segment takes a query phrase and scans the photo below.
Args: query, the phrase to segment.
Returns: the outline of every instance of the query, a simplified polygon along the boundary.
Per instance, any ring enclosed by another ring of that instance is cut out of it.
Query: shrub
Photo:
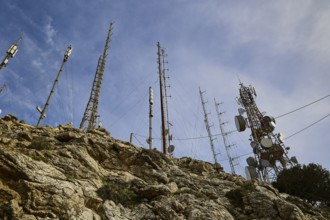
[[[29,145],[29,149],[30,148],[38,150],[42,150],[46,148],[46,144],[43,142],[34,141]]]
[[[296,166],[289,169],[286,169],[279,173],[277,180],[272,185],[281,192],[287,193],[301,198],[311,204],[315,205],[319,203],[328,204],[330,203],[330,175],[329,171],[325,169],[320,165],[315,164],[311,163],[311,164],[301,166],[301,165]]]
[[[251,192],[255,190],[255,185],[251,182],[247,182],[242,186],[240,187],[235,189],[228,192],[227,192],[225,196],[236,206],[244,208],[244,203],[243,198]]]
[[[117,184],[113,184],[107,183],[97,191],[98,195],[104,200],[111,200],[115,202],[115,203],[119,203],[126,207],[130,207],[135,205],[141,203],[142,198],[137,194],[130,188],[125,184],[121,184],[117,182]]]

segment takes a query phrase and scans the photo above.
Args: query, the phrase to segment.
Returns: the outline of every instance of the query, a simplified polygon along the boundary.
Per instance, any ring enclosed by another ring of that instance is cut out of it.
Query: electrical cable
[[[181,141],[184,140],[191,140],[200,139],[209,138],[209,136],[198,136],[200,137],[195,137],[181,138],[177,138],[173,137],[173,140]],[[216,134],[215,134],[210,137],[215,137],[223,135],[220,133]],[[147,138],[147,136],[138,134],[135,134],[138,136]],[[226,134],[233,133],[231,132],[236,132],[236,130],[234,131],[226,132]],[[162,139],[160,138],[156,137],[158,138],[152,138],[155,139]]]
[[[145,147],[137,138],[134,133],[133,136],[138,142],[141,146]]]
[[[330,114],[329,114],[325,116],[313,123],[298,131],[292,134],[285,138],[285,140],[286,140],[298,134],[307,129],[320,122],[329,116],[330,116]]]
[[[307,104],[303,106],[293,110],[284,114],[280,115],[274,118],[276,119],[287,115],[295,112],[309,106],[318,102],[330,96],[330,94],[329,94],[325,96],[312,102]]]
[[[238,156],[232,157],[233,160],[238,159],[238,158],[252,154],[255,154],[252,152],[248,153],[246,153]],[[230,159],[226,158],[219,161],[225,161]]]
[[[144,100],[145,100],[145,99],[148,94],[148,92],[144,94],[143,98],[142,98],[135,103],[129,108],[131,110]],[[115,124],[116,126],[116,123],[120,120],[126,115],[130,112],[128,111],[126,112],[125,112],[114,121],[110,127],[110,128],[114,126]]]
[[[114,112],[123,102],[135,92],[136,92],[137,89],[148,81],[146,79],[150,78],[150,75],[146,75],[146,77],[141,80],[126,96],[122,98],[121,97],[121,102],[120,102],[110,111]]]

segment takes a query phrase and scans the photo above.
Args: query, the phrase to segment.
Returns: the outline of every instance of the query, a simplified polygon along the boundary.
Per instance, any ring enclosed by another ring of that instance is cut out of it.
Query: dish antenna
[[[175,146],[174,145],[170,145],[168,148],[168,153],[172,154],[174,152],[175,148]]]
[[[246,128],[246,122],[243,116],[241,115],[237,115],[239,116],[235,116],[235,123],[237,130],[237,131],[241,132],[245,130]]]

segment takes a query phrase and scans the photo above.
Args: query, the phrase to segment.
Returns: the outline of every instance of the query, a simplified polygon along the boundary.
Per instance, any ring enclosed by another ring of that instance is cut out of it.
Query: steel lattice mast
[[[253,179],[258,178],[264,182],[271,182],[276,180],[278,174],[281,170],[290,166],[293,166],[298,163],[296,157],[288,158],[288,152],[289,148],[285,147],[283,134],[279,133],[275,135],[274,131],[276,124],[274,117],[263,115],[258,108],[255,101],[256,94],[255,89],[251,86],[247,87],[240,83],[240,88],[239,90],[240,96],[237,100],[238,104],[242,106],[239,110],[240,115],[235,116],[235,123],[238,131],[240,132],[244,131],[249,126],[251,130],[251,139],[250,137],[251,145],[255,158],[251,157],[247,158],[248,165],[246,168],[246,172],[248,179]],[[246,118],[242,117],[246,111]]]
[[[216,154],[215,149],[212,135],[210,127],[208,118],[208,114],[206,110],[205,103],[203,95],[204,91],[203,93],[199,87],[200,96],[203,109],[204,115],[204,120],[206,128],[210,142],[211,149],[212,151],[215,164],[217,164],[218,163],[217,158],[217,152]]]
[[[229,144],[228,142],[227,135],[231,133],[232,132],[226,132],[224,126],[227,122],[224,122],[222,116],[225,112],[221,112],[220,109],[220,105],[223,103],[218,103],[217,104],[216,99],[214,99],[215,106],[218,118],[219,124],[220,129],[224,144],[226,151],[227,156],[228,158],[231,170],[231,173],[236,174],[235,169],[235,164],[233,163],[235,159],[231,154],[230,152],[230,148],[236,145],[233,144]]]
[[[40,116],[38,120],[37,125],[38,126],[40,125],[44,117],[45,119],[46,115],[46,112],[49,105],[50,100],[54,92],[56,86],[58,82],[60,76],[63,70],[64,66],[68,59],[71,54],[72,50],[72,49],[71,45],[69,45],[64,55],[64,57],[62,63],[62,64],[55,80],[53,84],[52,88],[45,104],[43,109],[41,110],[42,109],[38,106],[37,105],[37,109],[40,113]]]
[[[99,117],[98,112],[98,104],[99,96],[103,78],[106,63],[107,53],[112,33],[112,23],[110,23],[110,27],[109,28],[107,37],[103,53],[99,58],[97,67],[93,83],[93,86],[91,91],[89,100],[86,107],[82,120],[80,124],[80,128],[84,131],[88,131],[94,129],[98,127],[97,123],[97,118]]]
[[[5,58],[3,60],[0,65],[0,69],[1,69],[7,65],[8,63],[10,58],[13,58],[16,54],[18,50],[18,46],[22,39],[22,35],[17,41],[16,43],[12,44],[8,50],[7,50]]]

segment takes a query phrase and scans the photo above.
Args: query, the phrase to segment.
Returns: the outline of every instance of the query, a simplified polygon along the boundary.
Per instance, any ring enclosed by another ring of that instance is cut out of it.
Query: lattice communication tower
[[[106,62],[107,54],[108,56],[107,52],[109,48],[110,39],[112,34],[112,27],[113,23],[110,23],[110,27],[109,28],[107,37],[103,53],[99,58],[97,67],[90,96],[89,100],[86,107],[82,120],[80,124],[80,128],[84,131],[88,131],[94,129],[95,129],[101,126],[100,122],[98,120],[99,117],[98,112],[98,106],[99,96],[103,78]]]
[[[257,106],[255,99],[257,95],[254,87],[250,86],[247,87],[240,83],[239,98],[236,98],[238,104],[243,107],[238,109],[239,115],[235,116],[236,129],[240,132],[244,131],[248,127],[251,129],[250,144],[253,150],[254,156],[247,158],[248,165],[245,170],[248,179],[255,179],[259,178],[261,181],[269,183],[276,180],[278,174],[281,170],[294,165],[298,164],[296,157],[288,158],[288,151],[290,148],[285,146],[284,141],[284,137],[282,133],[274,133],[276,122],[274,117],[265,115],[265,113],[261,113]]]

